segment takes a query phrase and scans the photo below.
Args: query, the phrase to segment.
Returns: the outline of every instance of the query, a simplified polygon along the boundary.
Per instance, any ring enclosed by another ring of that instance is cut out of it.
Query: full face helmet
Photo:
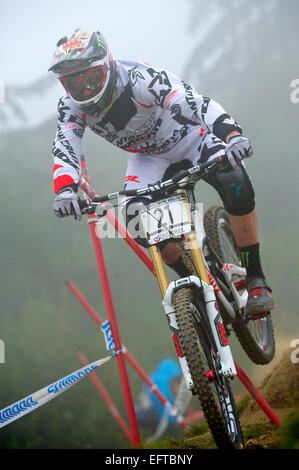
[[[81,30],[77,29],[70,38],[64,37],[57,44],[57,48],[54,54],[53,62],[49,70],[54,72],[72,100],[77,105],[88,114],[96,115],[100,113],[111,104],[116,93],[116,83],[117,77],[115,65],[110,53],[106,40],[100,32],[89,31],[85,32]]]

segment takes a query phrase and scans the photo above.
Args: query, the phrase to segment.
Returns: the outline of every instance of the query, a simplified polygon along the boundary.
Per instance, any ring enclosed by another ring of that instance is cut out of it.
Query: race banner
[[[0,411],[0,428],[1,428],[22,417],[31,412],[55,398],[67,390],[80,381],[86,376],[100,366],[110,360],[113,356],[110,356],[94,362],[78,370],[32,394],[5,408]]]

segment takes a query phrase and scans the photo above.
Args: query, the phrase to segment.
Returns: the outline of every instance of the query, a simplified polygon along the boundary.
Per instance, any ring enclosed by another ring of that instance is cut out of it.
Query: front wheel
[[[255,364],[264,365],[269,363],[273,359],[275,352],[275,343],[273,327],[271,318],[270,316],[260,319],[251,319],[245,320],[241,318],[231,324],[239,341],[243,349],[247,355]],[[227,212],[222,207],[214,206],[207,210],[204,217],[204,225],[205,231],[211,242],[213,248],[223,263],[231,263],[237,265],[241,265],[241,257],[232,232]]]
[[[183,355],[186,359],[193,382],[192,394],[198,397],[212,435],[218,448],[223,449],[239,449],[243,447],[242,433],[234,400],[228,379],[219,374],[218,354],[206,316],[204,304],[194,293],[191,288],[181,288],[174,293],[174,308],[178,329],[178,338]]]

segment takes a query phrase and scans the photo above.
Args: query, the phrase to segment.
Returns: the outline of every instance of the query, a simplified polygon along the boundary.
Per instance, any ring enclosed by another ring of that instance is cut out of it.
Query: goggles
[[[73,74],[59,79],[65,89],[75,100],[80,101],[85,101],[94,97],[101,91],[105,84],[106,78],[106,72],[103,66],[97,66],[84,71]]]

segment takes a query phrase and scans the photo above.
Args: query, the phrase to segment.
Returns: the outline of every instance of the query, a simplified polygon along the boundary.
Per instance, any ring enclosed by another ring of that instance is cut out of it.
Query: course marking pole
[[[167,407],[169,411],[172,416],[176,416],[177,412],[176,408],[172,406],[170,402],[167,399],[159,390],[139,364],[127,350],[125,347],[124,350],[123,354],[122,354],[129,363],[140,377],[150,389],[153,394],[157,397],[163,406]],[[89,314],[99,327],[104,323],[103,319],[100,316],[75,285],[73,282],[65,281],[67,286],[81,304],[88,314]]]
[[[95,372],[90,372],[89,377],[99,392],[106,403],[112,415],[115,419],[125,435],[132,443],[132,439],[130,431],[126,423],[122,417],[116,406],[99,378]],[[81,351],[78,356],[83,365],[87,365],[88,361],[85,355]]]
[[[120,221],[117,218],[111,210],[107,210],[107,212],[105,216],[109,222],[140,259],[154,276],[156,275],[153,263],[150,257],[146,252],[135,240]],[[88,178],[86,172],[86,164],[84,159],[82,159],[82,170],[84,170],[79,182],[79,185],[84,193],[90,198],[93,198],[97,196],[97,194],[91,186]]]
[[[254,399],[270,420],[272,424],[281,426],[282,424],[280,420],[263,396],[250,380],[243,370],[241,368],[235,361],[235,364],[238,378]]]
[[[108,318],[111,328],[112,334],[115,344],[116,350],[119,351],[122,349],[122,345],[116,317],[112,295],[101,241],[97,236],[96,231],[96,224],[93,215],[88,214],[89,224],[95,254],[105,302]],[[117,361],[124,398],[131,432],[133,445],[140,448],[140,435],[129,381],[123,354],[117,354]],[[85,159],[82,159],[81,162],[83,175],[86,181],[88,182]]]

